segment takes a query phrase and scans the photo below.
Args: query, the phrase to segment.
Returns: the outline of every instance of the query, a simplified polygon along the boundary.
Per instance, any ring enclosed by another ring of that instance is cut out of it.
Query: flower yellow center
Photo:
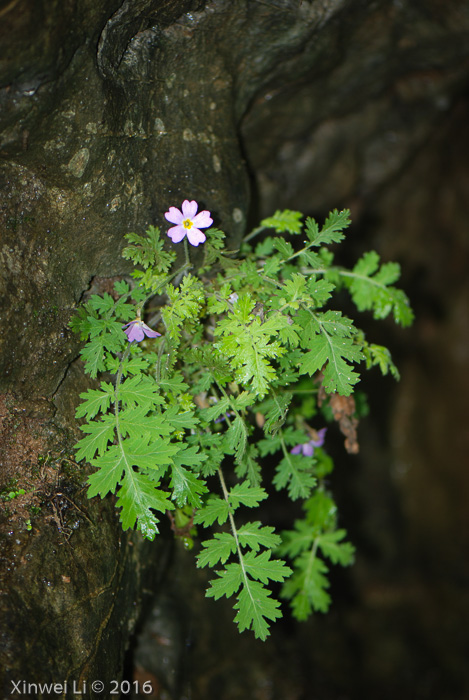
[[[182,224],[184,228],[189,229],[191,228],[193,224],[191,220],[189,219],[187,219],[183,221]]]

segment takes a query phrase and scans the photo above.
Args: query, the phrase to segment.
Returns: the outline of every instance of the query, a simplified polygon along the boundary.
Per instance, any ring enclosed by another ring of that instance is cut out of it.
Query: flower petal
[[[122,326],[123,331],[124,330],[137,323],[138,323],[138,319],[135,319]]]
[[[171,207],[170,206],[169,211],[165,212],[164,216],[165,216],[166,220],[170,222],[175,224],[179,224],[183,221],[184,217],[181,211],[175,207]]]
[[[187,231],[183,226],[177,225],[179,226],[171,227],[167,232],[167,234],[172,240],[175,243],[182,241]]]
[[[141,324],[145,335],[148,337],[153,338],[161,336],[161,334],[157,332],[150,328],[147,324],[143,323]]]
[[[191,219],[195,216],[197,212],[198,206],[197,202],[193,200],[194,201],[185,200],[182,205],[182,211],[184,219],[187,218]]]
[[[143,329],[138,322],[131,327],[127,333],[127,336],[130,343],[134,341],[139,342],[144,339],[144,333]]]
[[[205,228],[210,226],[213,224],[213,220],[210,215],[209,211],[204,210],[198,214],[192,219],[193,225],[199,228]]]
[[[317,431],[317,439],[315,440],[311,440],[311,443],[316,447],[321,447],[324,443],[325,437],[326,431],[327,433],[327,428],[323,428]]]
[[[295,447],[290,450],[291,454],[296,455],[300,454],[302,450],[302,445],[296,445]]]
[[[187,236],[189,241],[193,246],[197,246],[201,243],[205,242],[206,238],[205,234],[197,228],[192,227],[191,229],[187,230]]]
[[[304,456],[309,456],[309,457],[313,456],[314,452],[314,446],[311,441],[302,445],[302,451]]]

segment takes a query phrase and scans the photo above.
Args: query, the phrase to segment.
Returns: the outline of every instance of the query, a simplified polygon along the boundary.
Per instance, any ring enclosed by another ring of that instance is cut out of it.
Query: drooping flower
[[[122,327],[127,336],[130,343],[134,341],[138,342],[142,341],[145,336],[152,338],[161,336],[161,334],[153,330],[140,319],[142,318],[136,318],[136,319],[128,323]]]
[[[291,454],[297,455],[302,454],[309,457],[313,456],[316,447],[320,447],[324,444],[325,436],[328,428],[323,428],[317,431],[317,438],[309,440],[308,442],[296,445],[291,451]]]
[[[198,207],[198,203],[194,201],[185,200],[182,205],[182,211],[172,206],[165,214],[166,220],[177,225],[168,230],[168,235],[175,244],[182,241],[186,235],[188,240],[191,245],[196,246],[205,242],[207,236],[199,229],[210,227],[213,222],[209,211],[202,211],[197,214]]]

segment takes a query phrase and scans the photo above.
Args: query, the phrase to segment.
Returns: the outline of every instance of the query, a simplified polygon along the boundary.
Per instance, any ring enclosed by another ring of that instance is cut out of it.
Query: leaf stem
[[[280,430],[280,440],[282,449],[284,456],[288,463],[291,471],[291,474],[296,476],[297,480],[298,478],[298,471],[293,464],[290,453],[287,450],[282,430]]]
[[[119,446],[120,448],[127,466],[129,467],[126,457],[124,448],[122,442],[122,437],[120,429],[119,418],[119,391],[122,377],[124,362],[129,356],[132,344],[133,343],[129,342],[127,347],[123,354],[119,367],[116,378],[116,383],[114,393],[114,411],[116,423],[116,429],[118,440]]]
[[[250,233],[242,239],[242,242],[245,243],[252,239],[253,238],[266,229],[266,227],[265,226],[261,226],[256,228]]]
[[[245,584],[248,589],[251,599],[252,597],[249,586],[249,578],[248,580],[244,564],[244,560],[239,541],[236,525],[234,520],[229,501],[229,495],[221,468],[219,467],[217,470],[220,482],[225,500],[228,506],[228,514],[230,525],[236,545],[238,558],[240,563],[241,568]]]

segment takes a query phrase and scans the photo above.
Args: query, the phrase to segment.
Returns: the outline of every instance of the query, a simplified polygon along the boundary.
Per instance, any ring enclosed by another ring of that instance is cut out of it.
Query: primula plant
[[[366,253],[351,270],[335,264],[333,249],[349,225],[349,211],[333,211],[322,226],[294,211],[277,212],[246,236],[237,254],[225,249],[223,232],[215,228],[209,211],[198,212],[197,202],[185,200],[180,210],[172,206],[164,217],[174,225],[164,234],[151,225],[145,235],[130,233],[122,256],[136,267],[129,278],[115,282],[113,294],[92,295],[70,323],[86,342],[81,352],[86,372],[98,383],[82,395],[77,414],[84,437],[77,443],[77,459],[86,461],[94,468],[88,479],[88,497],[115,495],[123,529],[138,528],[148,540],[158,535],[161,518],[168,518],[175,533],[190,546],[197,537],[197,566],[216,569],[206,595],[216,598],[233,596],[239,630],[251,629],[263,641],[269,633],[269,624],[281,616],[280,603],[273,595],[271,585],[290,603],[294,617],[302,621],[313,611],[327,611],[330,604],[327,575],[331,564],[350,565],[355,552],[341,526],[327,480],[334,466],[326,450],[334,420],[345,435],[347,451],[356,452],[358,415],[353,393],[361,369],[378,366],[383,374],[399,375],[387,349],[368,341],[352,320],[334,307],[334,293],[345,288],[359,312],[370,311],[377,320],[391,315],[403,327],[413,322],[407,296],[393,285],[401,275],[398,263],[381,264],[377,252]],[[268,496],[298,502],[290,511],[297,515],[289,530],[277,532],[260,518],[269,517]],[[190,262],[190,246],[202,246],[198,267]],[[178,265],[176,251],[183,241],[184,261]]]

